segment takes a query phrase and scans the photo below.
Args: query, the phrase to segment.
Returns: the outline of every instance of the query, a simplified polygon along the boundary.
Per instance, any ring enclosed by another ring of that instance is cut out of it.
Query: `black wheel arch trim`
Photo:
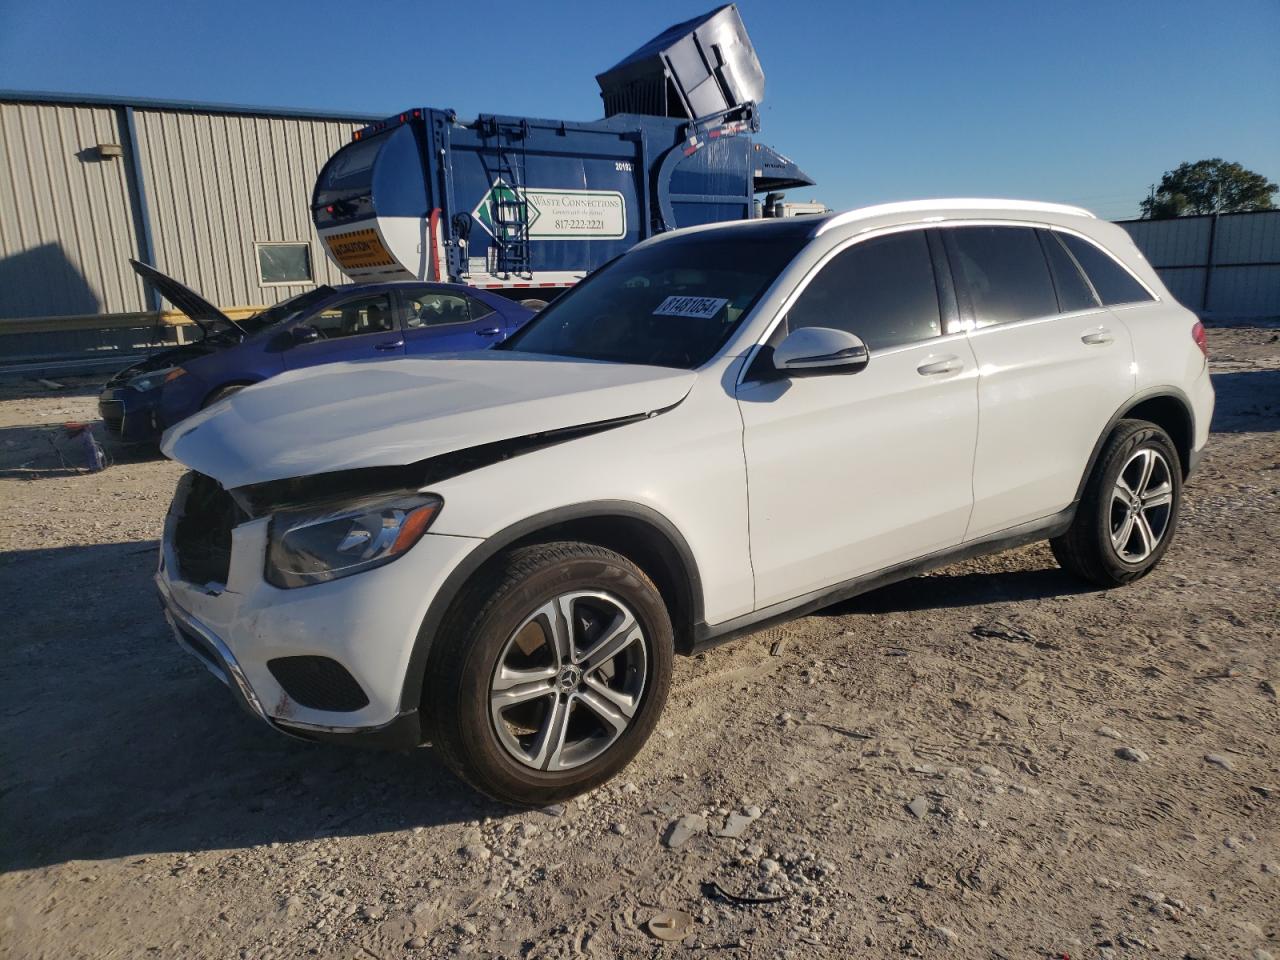
[[[451,606],[465,585],[482,566],[511,545],[556,527],[575,521],[621,519],[644,523],[665,539],[678,557],[684,570],[674,572],[687,583],[690,625],[703,622],[703,594],[699,570],[693,553],[684,537],[670,520],[655,509],[632,501],[601,499],[548,510],[525,518],[482,540],[450,573],[432,599],[417,633],[408,663],[400,700],[400,711],[416,711],[420,706],[426,670],[434,638]]]
[[[1097,439],[1077,487],[1074,500],[1077,504],[1083,496],[1084,490],[1107,440],[1121,420],[1125,419],[1130,412],[1143,403],[1156,399],[1172,399],[1179,403],[1187,418],[1189,429],[1189,454],[1187,463],[1180,464],[1185,480],[1196,460],[1195,441],[1195,414],[1189,398],[1180,388],[1172,386],[1161,386],[1146,389],[1133,395],[1111,417]]]

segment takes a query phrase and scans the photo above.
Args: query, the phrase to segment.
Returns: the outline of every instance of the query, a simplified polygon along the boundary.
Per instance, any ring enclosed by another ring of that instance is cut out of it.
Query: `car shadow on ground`
[[[513,810],[487,800],[457,781],[427,748],[399,754],[298,741],[277,733],[237,707],[228,691],[175,643],[163,620],[150,579],[157,547],[153,541],[0,553],[0,607],[11,617],[0,644],[0,822],[5,823],[0,869],[8,871],[63,862],[242,847],[376,833],[508,814]]]
[[[1095,590],[1056,568],[991,572],[938,572],[898,582],[819,610],[819,616],[842,616],[852,614],[876,614],[974,606],[1066,596],[1090,592]]]

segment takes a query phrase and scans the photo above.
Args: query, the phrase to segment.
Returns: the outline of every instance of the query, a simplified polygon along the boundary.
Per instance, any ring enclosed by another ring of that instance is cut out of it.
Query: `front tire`
[[[1122,420],[1110,436],[1090,475],[1071,527],[1062,535],[1049,541],[1060,567],[1078,577],[1104,589],[1125,584],[1145,576],[1159,562],[1173,541],[1180,507],[1182,474],[1178,453],[1167,433],[1155,424],[1138,420]]]
[[[634,564],[614,551],[579,542],[555,542],[514,549],[498,557],[464,592],[447,617],[433,649],[425,687],[424,709],[432,719],[433,742],[445,763],[466,782],[497,800],[518,805],[546,805],[588,791],[610,779],[632,759],[649,737],[665,703],[671,679],[674,643],[670,617],[655,584]]]
[[[214,391],[206,398],[201,407],[202,410],[238,392],[250,384],[238,383],[234,383],[222,387]]]

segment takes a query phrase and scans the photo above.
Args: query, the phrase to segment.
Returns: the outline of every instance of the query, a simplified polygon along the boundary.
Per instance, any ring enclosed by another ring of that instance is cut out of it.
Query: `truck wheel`
[[[589,790],[610,779],[634,757],[653,731],[668,694],[673,660],[673,631],[666,607],[654,583],[626,557],[592,544],[557,542],[514,549],[498,557],[464,592],[447,617],[433,650],[424,689],[424,710],[431,718],[433,743],[447,766],[474,787],[499,801],[521,805],[546,805]]]
[[[1180,505],[1182,475],[1178,453],[1166,432],[1155,424],[1137,420],[1122,420],[1107,442],[1091,474],[1070,529],[1050,542],[1059,566],[1078,577],[1105,588],[1127,584],[1145,575],[1160,561],[1174,538]]]

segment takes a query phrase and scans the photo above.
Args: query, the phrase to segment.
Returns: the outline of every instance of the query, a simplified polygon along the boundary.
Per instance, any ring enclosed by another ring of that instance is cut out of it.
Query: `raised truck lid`
[[[763,99],[765,77],[736,5],[731,3],[668,28],[596,78],[604,101],[606,117],[625,113],[696,119],[715,114],[749,102],[758,103]]]

